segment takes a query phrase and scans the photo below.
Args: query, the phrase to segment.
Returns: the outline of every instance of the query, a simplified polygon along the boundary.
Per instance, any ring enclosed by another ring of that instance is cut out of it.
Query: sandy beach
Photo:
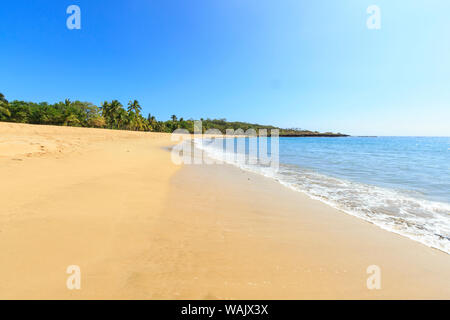
[[[168,147],[173,144],[168,134],[0,123],[0,203],[0,299],[368,299],[450,299],[450,255],[377,227],[284,187],[272,180],[226,165],[178,166],[172,163]],[[366,285],[367,266],[378,265],[381,271],[381,290],[369,290]],[[66,268],[74,264],[81,268],[81,290],[68,290]]]

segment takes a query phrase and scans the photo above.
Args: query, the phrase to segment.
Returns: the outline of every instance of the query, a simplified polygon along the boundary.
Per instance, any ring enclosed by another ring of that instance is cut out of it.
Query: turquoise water
[[[347,213],[371,222],[384,229],[397,233],[446,252],[450,254],[450,137],[350,137],[346,138],[279,138],[279,169],[273,168],[258,164],[249,164],[248,159],[226,157],[225,148],[213,143],[203,142],[200,147],[212,158],[221,159],[245,169],[275,179],[283,185],[326,203]],[[246,152],[248,157],[250,139],[246,139]],[[236,146],[234,153],[238,154]]]
[[[349,138],[280,138],[280,162],[286,164],[292,164],[304,169],[308,169],[342,179],[384,187],[404,192],[418,198],[450,203],[450,138],[432,137],[389,137],[367,138],[353,137]]]

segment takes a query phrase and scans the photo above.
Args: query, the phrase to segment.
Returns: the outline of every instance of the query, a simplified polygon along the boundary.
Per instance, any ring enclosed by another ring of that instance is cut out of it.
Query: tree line
[[[0,92],[0,121],[33,124],[65,126],[99,128],[122,130],[164,132],[171,133],[177,129],[184,129],[194,133],[194,119],[179,118],[174,114],[168,121],[159,121],[149,113],[147,117],[143,117],[141,104],[136,100],[131,100],[125,108],[118,100],[106,101],[99,108],[90,102],[73,101],[67,100],[53,104],[45,102],[38,103],[15,100],[10,102]],[[346,136],[340,134],[315,132],[299,129],[283,129],[272,126],[268,126],[243,122],[230,122],[225,119],[200,119],[202,123],[202,130],[217,129],[224,133],[229,129],[241,129],[245,131],[252,129],[256,130],[263,129],[280,129],[280,136]]]
[[[33,124],[65,126],[81,127],[102,128],[122,130],[162,132],[172,132],[178,128],[193,129],[193,120],[191,124],[183,119],[178,119],[174,114],[169,121],[159,121],[149,113],[147,117],[142,116],[142,108],[140,104],[137,100],[130,101],[125,108],[117,99],[110,102],[106,101],[99,108],[90,102],[74,101],[67,99],[65,101],[52,104],[45,102],[37,103],[16,100],[9,102],[1,92],[0,94],[0,121]]]

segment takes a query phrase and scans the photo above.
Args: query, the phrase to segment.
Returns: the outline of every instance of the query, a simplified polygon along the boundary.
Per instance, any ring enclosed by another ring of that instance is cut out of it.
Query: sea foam
[[[346,213],[370,222],[381,228],[412,239],[430,247],[435,248],[450,254],[450,204],[442,202],[426,200],[412,196],[413,192],[406,190],[396,190],[335,177],[293,164],[280,164],[278,171],[273,168],[256,164],[250,165],[247,156],[243,162],[241,157],[233,157],[222,148],[218,148],[216,144],[195,139],[195,147],[204,152],[209,158],[236,166],[244,170],[261,175],[275,180],[284,186],[307,195],[311,198],[325,203]]]

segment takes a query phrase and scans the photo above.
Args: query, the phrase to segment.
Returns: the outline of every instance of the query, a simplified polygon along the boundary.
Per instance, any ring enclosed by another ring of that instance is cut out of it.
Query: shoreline
[[[193,291],[186,290],[182,298],[202,299],[209,295],[222,299],[444,299],[450,298],[450,257],[446,253],[391,232],[382,229],[371,223],[347,214],[298,192],[286,188],[269,178],[245,171],[228,164],[223,165],[185,166],[172,177],[172,200],[166,212],[183,212],[172,217],[173,227],[184,225],[188,253],[192,252],[192,277],[197,279]],[[369,290],[366,285],[367,267],[378,264],[382,273],[382,290]],[[197,261],[206,251],[209,260],[220,261],[220,264],[209,264],[210,270],[201,273],[201,264]],[[210,234],[204,235],[207,239],[189,234],[189,230],[209,230]],[[180,194],[188,183],[189,189]],[[177,234],[183,234],[183,227]],[[190,283],[191,279],[182,279]]]
[[[263,175],[263,174],[254,172],[254,171],[242,169],[241,167],[230,164],[226,164],[235,167],[240,170],[269,179],[283,187],[295,192],[300,193],[307,196],[311,200],[320,202],[325,205],[333,209],[345,214],[364,221],[369,223],[385,231],[393,233],[403,237],[421,244],[429,248],[437,250],[446,254],[450,256],[450,253],[441,248],[436,245],[430,244],[411,235],[406,234],[402,231],[396,230],[387,226],[383,224],[372,221],[367,218],[358,215],[350,210],[338,207],[336,203],[314,196],[310,194],[305,191],[295,188],[291,186],[286,183],[280,181],[276,178]],[[440,238],[450,240],[448,237],[443,236],[439,234],[434,234]]]
[[[0,214],[0,299],[320,299],[450,299],[450,257],[444,253],[393,233],[339,211],[259,175],[243,171],[230,165],[175,166],[166,147],[173,144],[170,135],[93,129],[0,124],[0,172],[5,182],[0,187],[2,210]],[[81,290],[68,291],[66,268],[71,265],[79,265],[82,273]],[[369,265],[378,265],[381,270],[381,290],[368,290],[366,284]]]
[[[199,149],[205,151],[207,156],[212,159],[215,163],[222,162],[231,165],[236,168],[268,178],[276,182],[281,186],[308,196],[311,199],[325,204],[330,207],[346,214],[371,223],[386,231],[394,233],[423,244],[431,248],[439,250],[450,255],[447,239],[449,238],[438,233],[420,233],[420,223],[414,224],[415,221],[409,221],[400,216],[393,215],[388,217],[394,219],[393,221],[382,218],[384,213],[376,211],[365,210],[364,201],[372,200],[357,196],[361,189],[368,189],[377,196],[384,201],[411,202],[423,209],[427,206],[432,206],[436,210],[444,211],[449,208],[448,203],[431,199],[413,197],[389,188],[363,182],[359,181],[350,180],[326,173],[314,172],[314,178],[323,180],[333,180],[333,184],[326,185],[324,192],[317,192],[306,183],[299,183],[303,179],[310,182],[315,186],[315,181],[308,180],[308,178],[298,176],[297,175],[304,173],[300,166],[296,169],[290,169],[291,165],[280,163],[279,171],[269,170],[265,167],[256,164],[252,165],[238,161],[225,159],[225,154],[212,148],[204,148],[200,146]],[[346,199],[333,199],[333,193],[337,193],[342,192],[342,188],[337,188],[341,184],[351,185],[352,197],[359,199],[348,205]],[[292,180],[291,176],[296,174],[298,180]],[[412,222],[416,229],[410,228],[412,227],[408,224]],[[425,225],[427,221],[419,221]],[[383,202],[378,204],[382,206]]]

